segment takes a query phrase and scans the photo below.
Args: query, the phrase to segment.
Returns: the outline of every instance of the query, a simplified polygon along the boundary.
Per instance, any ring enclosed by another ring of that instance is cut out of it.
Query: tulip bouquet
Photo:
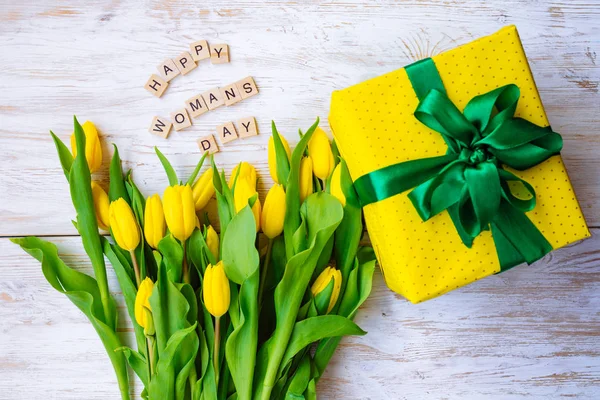
[[[144,386],[141,396],[152,400],[217,399],[261,399],[316,398],[316,385],[343,335],[365,334],[353,321],[358,308],[370,294],[375,258],[371,248],[359,246],[363,230],[361,211],[345,164],[316,121],[303,135],[293,152],[274,126],[268,149],[270,174],[275,182],[261,206],[256,187],[258,178],[255,168],[247,163],[238,164],[229,178],[212,163],[197,179],[205,159],[204,155],[186,182],[180,181],[168,160],[156,149],[169,181],[162,198],[157,194],[145,198],[135,184],[130,171],[124,174],[116,145],[110,165],[108,193],[90,176],[102,163],[102,153],[96,129],[90,121],[81,126],[75,118],[75,129],[71,139],[72,153],[56,135],[52,134],[77,215],[74,222],[93,267],[94,278],[69,267],[60,258],[55,244],[33,237],[13,240],[42,263],[43,274],[55,289],[65,294],[87,316],[101,339],[116,372],[122,399],[129,399],[131,391],[127,368],[129,364]],[[135,335],[134,346],[127,346],[117,334],[117,310],[108,286],[105,258],[111,263],[120,286]],[[220,234],[214,229],[203,210],[212,196],[216,196]]]

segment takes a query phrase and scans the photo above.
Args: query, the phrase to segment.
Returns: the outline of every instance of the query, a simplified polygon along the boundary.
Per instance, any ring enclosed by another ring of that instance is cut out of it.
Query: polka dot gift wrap
[[[364,207],[365,219],[370,238],[386,281],[390,288],[415,303],[432,298],[487,276],[501,271],[494,241],[489,230],[476,237],[470,249],[463,244],[451,219],[446,210],[426,221],[422,220],[408,197],[408,191]],[[441,135],[419,122],[413,114],[419,102],[405,69],[400,69],[384,75],[333,93],[329,121],[340,152],[346,161],[353,180],[373,171],[401,162],[443,155],[448,149]],[[549,124],[516,29],[511,25],[494,34],[433,57],[449,99],[461,110],[473,97],[511,83],[518,85],[521,95],[514,115],[543,127]],[[555,155],[545,161],[524,171],[508,170],[531,184],[536,191],[537,205],[527,216],[555,249],[590,236],[589,232],[560,155]],[[514,192],[519,195],[517,187]]]

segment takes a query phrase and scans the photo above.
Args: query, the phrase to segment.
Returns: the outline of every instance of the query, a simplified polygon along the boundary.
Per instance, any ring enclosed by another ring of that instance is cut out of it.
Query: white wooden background
[[[292,144],[297,141],[297,128],[307,128],[316,116],[322,116],[325,129],[331,91],[402,66],[417,59],[491,33],[507,24],[517,24],[551,123],[565,138],[563,156],[594,237],[582,243],[554,252],[532,266],[513,269],[425,303],[413,306],[388,290],[377,273],[373,295],[360,312],[358,323],[369,332],[368,336],[344,340],[319,386],[320,398],[329,399],[595,399],[600,398],[600,86],[600,3],[596,0],[430,1],[237,1],[67,1],[60,2],[0,0],[0,312],[0,399],[115,399],[119,395],[113,373],[99,341],[83,315],[44,281],[39,264],[7,240],[11,237],[32,234],[50,237],[68,261],[91,273],[70,221],[74,214],[48,129],[68,140],[74,115],[94,121],[103,135],[106,161],[113,141],[145,194],[162,191],[167,181],[152,150],[158,144],[181,174],[188,174],[199,157],[195,137],[211,132],[217,124],[251,115],[256,116],[262,136],[226,145],[215,160],[228,170],[242,159],[258,167],[264,188],[269,186],[266,150],[271,118]],[[235,81],[249,75],[254,76],[261,94],[228,109],[222,108],[196,119],[192,128],[172,134],[167,142],[146,132],[153,115],[168,115],[186,99],[209,88]],[[191,42],[201,39],[230,44],[231,64],[213,65],[206,61],[185,77],[177,77],[161,100],[151,96],[141,87],[160,61],[183,52]],[[113,293],[123,303],[111,273]],[[126,336],[131,328],[123,321],[120,328]],[[107,162],[99,175],[106,179]]]

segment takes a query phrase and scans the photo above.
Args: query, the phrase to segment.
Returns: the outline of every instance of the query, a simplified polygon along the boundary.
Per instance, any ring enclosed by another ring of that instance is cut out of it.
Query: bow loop
[[[525,214],[536,206],[535,189],[528,183],[503,168],[503,164],[519,170],[530,168],[559,153],[562,147],[562,137],[548,127],[541,127],[523,119],[514,116],[520,96],[520,89],[514,83],[500,87],[470,100],[462,113],[447,96],[434,63],[430,58],[407,67],[406,71],[420,102],[414,114],[421,123],[441,134],[448,146],[447,155],[404,162],[389,166],[362,176],[354,182],[363,206],[392,196],[414,187],[408,196],[423,221],[445,210],[448,212],[463,243],[470,248],[474,238],[490,227],[502,267],[510,267],[524,261],[529,263],[537,260],[553,248]],[[512,190],[524,195],[516,196]]]
[[[414,114],[417,119],[425,125],[441,134],[451,150],[456,153],[460,152],[461,148],[469,147],[477,135],[477,131],[473,125],[465,117],[460,111],[450,100],[445,93],[435,89],[428,91],[428,93],[418,106]]]

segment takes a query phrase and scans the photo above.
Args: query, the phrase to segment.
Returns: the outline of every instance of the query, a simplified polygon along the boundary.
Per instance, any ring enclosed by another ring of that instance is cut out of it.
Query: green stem
[[[259,310],[261,309],[262,303],[264,288],[266,281],[266,277],[268,273],[269,266],[271,258],[272,249],[273,243],[273,239],[269,238],[267,248],[266,256],[264,265],[263,270],[261,274],[259,289],[258,304]]]
[[[216,386],[218,389],[219,379],[219,363],[220,341],[220,317],[215,317],[215,329],[214,340],[213,361],[213,365],[215,373],[215,378]]]
[[[183,251],[183,263],[182,267],[183,275],[183,279],[184,283],[190,284],[190,276],[189,267],[187,262],[186,247],[186,243],[185,239],[182,243]]]
[[[154,341],[151,337],[147,336],[146,339],[147,339],[148,359],[149,367],[149,371],[150,375],[148,379],[150,380],[154,374],[155,359],[154,358]]]
[[[135,274],[136,282],[136,287],[139,287],[141,283],[141,280],[139,267],[136,256],[134,250],[130,250],[129,252],[131,257]]]

